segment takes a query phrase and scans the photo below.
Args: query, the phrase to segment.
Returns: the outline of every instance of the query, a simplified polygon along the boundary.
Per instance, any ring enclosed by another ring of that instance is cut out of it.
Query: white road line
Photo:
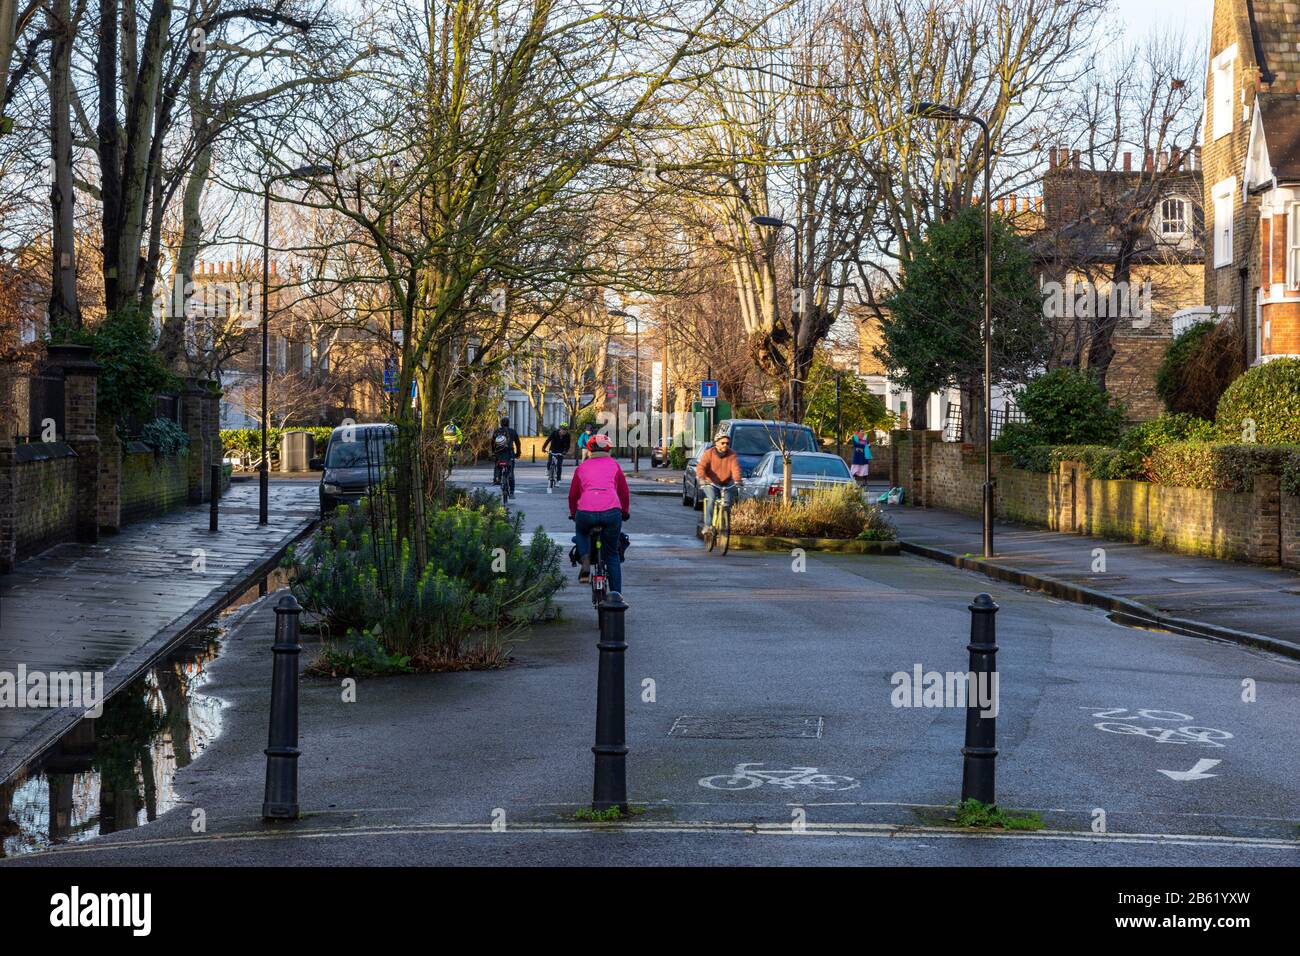
[[[45,857],[176,846],[289,839],[324,839],[334,837],[373,837],[447,834],[500,836],[513,834],[558,835],[591,832],[617,833],[634,836],[646,834],[727,834],[771,836],[832,836],[868,839],[996,839],[1029,841],[1232,848],[1259,850],[1300,850],[1300,840],[1184,834],[1100,834],[1077,831],[1040,830],[1014,832],[866,823],[822,824],[807,822],[801,832],[784,823],[728,822],[646,822],[630,821],[617,823],[509,823],[504,831],[493,831],[491,822],[412,824],[405,825],[316,828],[293,832],[266,832],[248,831],[192,837],[131,841],[52,848],[41,853]]]

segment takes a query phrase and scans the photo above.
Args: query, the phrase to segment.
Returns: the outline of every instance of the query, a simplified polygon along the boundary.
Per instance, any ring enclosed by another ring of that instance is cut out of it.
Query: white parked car
[[[855,483],[844,460],[839,456],[827,453],[791,452],[792,495],[805,496],[819,489]],[[756,465],[752,474],[744,479],[739,494],[739,499],[773,497],[781,495],[783,490],[783,460],[781,452],[770,452]]]

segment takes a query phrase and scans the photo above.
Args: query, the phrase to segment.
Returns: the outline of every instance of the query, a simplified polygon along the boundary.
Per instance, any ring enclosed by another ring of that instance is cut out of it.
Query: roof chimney
[[[1125,152],[1123,155],[1123,172],[1132,172],[1132,152]]]
[[[1151,149],[1147,149],[1145,154],[1144,171],[1149,172],[1154,170],[1154,154]]]

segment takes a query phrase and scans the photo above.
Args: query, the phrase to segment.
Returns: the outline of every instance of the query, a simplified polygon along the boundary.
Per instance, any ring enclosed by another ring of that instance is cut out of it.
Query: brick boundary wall
[[[190,462],[194,452],[169,456],[159,456],[149,447],[138,442],[129,442],[121,457],[121,521],[123,525],[159,515],[185,504],[189,497]]]
[[[995,505],[997,517],[1063,532],[1149,544],[1173,552],[1300,569],[1300,497],[1281,495],[1278,476],[1258,476],[1250,492],[1189,488],[1138,481],[1115,481],[1092,478],[1081,463],[1060,462],[1052,473],[1042,474],[1012,468],[1006,456],[994,455]],[[892,459],[898,464],[905,505],[948,509],[971,515],[980,515],[983,478],[982,455],[973,446],[929,440],[936,433],[894,432]]]
[[[15,447],[14,487],[15,559],[22,559],[53,545],[76,538],[78,524],[78,456],[71,446],[63,442],[26,444]]]

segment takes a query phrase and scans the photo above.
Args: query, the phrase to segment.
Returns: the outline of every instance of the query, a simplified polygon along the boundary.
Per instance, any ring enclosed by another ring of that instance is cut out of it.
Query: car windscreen
[[[818,451],[812,431],[805,427],[784,425],[768,425],[754,424],[734,426],[730,432],[732,450],[741,455],[762,455],[774,450],[803,451]]]
[[[387,446],[393,441],[391,433],[378,434],[358,431],[354,436],[352,441],[345,441],[340,438],[335,438],[330,441],[325,464],[325,468],[367,468],[368,457],[371,468],[383,463]]]
[[[848,468],[842,459],[814,457],[792,456],[792,472],[794,476],[804,478],[849,478]]]

